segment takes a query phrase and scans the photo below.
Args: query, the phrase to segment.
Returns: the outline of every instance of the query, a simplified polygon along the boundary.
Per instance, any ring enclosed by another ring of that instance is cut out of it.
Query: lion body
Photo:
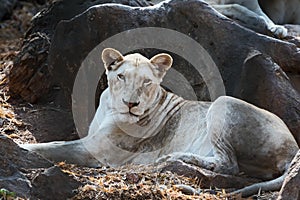
[[[190,101],[184,100],[176,95],[165,91],[161,88],[166,97],[160,97],[165,100],[146,115],[141,117],[146,119],[137,123],[129,125],[117,120],[117,117],[111,115],[104,118],[109,120],[102,120],[101,109],[98,110],[91,125],[89,134],[95,144],[91,146],[90,142],[86,146],[89,151],[100,160],[102,164],[115,166],[124,165],[129,163],[138,164],[150,164],[164,156],[171,158],[181,159],[181,157],[187,162],[199,165],[197,159],[202,159],[207,160],[210,165],[214,165],[214,171],[229,174],[236,174],[242,171],[243,172],[257,178],[270,179],[282,174],[286,169],[296,153],[298,149],[296,142],[286,126],[277,116],[265,110],[256,107],[243,101],[230,97],[219,97],[214,103],[208,102]],[[102,132],[109,129],[115,131],[107,135],[99,136]],[[103,131],[98,128],[103,126]],[[190,160],[185,156],[190,155]],[[209,168],[206,165],[201,167]],[[109,95],[107,91],[105,95]]]

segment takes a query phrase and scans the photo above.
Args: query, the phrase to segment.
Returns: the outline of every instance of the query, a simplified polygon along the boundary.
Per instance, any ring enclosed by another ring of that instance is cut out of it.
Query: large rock
[[[77,182],[64,173],[57,167],[53,167],[53,163],[33,152],[29,152],[26,150],[22,149],[10,139],[0,134],[0,188],[4,188],[11,192],[15,192],[17,196],[25,198],[39,199],[64,199],[73,195],[72,190],[76,189],[80,186]],[[45,185],[46,182],[49,185]]]
[[[82,63],[92,50],[97,47],[93,52],[97,59],[87,64],[88,67],[101,66],[100,54],[103,47],[98,46],[99,44],[120,32],[143,27],[159,27],[177,31],[192,38],[206,50],[211,57],[218,68],[223,80],[227,95],[236,96],[240,94],[235,92],[239,89],[240,80],[243,70],[243,64],[249,53],[255,49],[272,58],[283,70],[292,74],[298,74],[300,71],[300,54],[296,45],[259,34],[245,28],[222,16],[204,2],[194,0],[186,1],[172,0],[153,7],[139,8],[135,8],[118,5],[103,5],[91,8],[82,14],[68,21],[63,21],[58,24],[51,46],[49,54],[49,63],[55,78],[66,95],[66,101],[69,102],[69,111],[71,108],[71,96],[74,84],[75,78]],[[184,59],[173,54],[175,58],[174,69],[185,75],[189,73],[194,75],[186,76],[192,86],[202,84],[201,76],[196,76],[199,72],[193,67],[184,63]],[[94,110],[88,110],[87,106],[95,104],[93,99],[88,100],[84,93],[82,95],[85,99],[83,105],[77,105],[83,102],[73,102],[73,108],[76,107],[80,110],[80,116],[86,120],[85,125],[87,128]],[[127,50],[141,49],[146,47],[141,46],[145,41],[134,38],[128,42],[131,31],[128,31],[128,38],[116,42],[114,48],[120,48],[127,45]],[[299,118],[299,112],[293,111],[292,115],[288,116],[278,115],[284,118],[289,127],[294,127],[294,125]],[[292,85],[286,83],[281,90],[284,96],[294,90]],[[161,36],[159,31],[152,33],[149,37],[149,41],[154,41],[166,42],[159,40]],[[182,46],[182,53],[187,52],[190,46],[185,44],[180,44],[181,39],[177,39],[178,43]],[[150,58],[158,50],[141,51]],[[271,102],[260,102],[255,104],[260,107],[266,107]],[[283,108],[291,102],[279,99]],[[276,84],[269,90],[275,93],[278,91],[278,85]],[[273,106],[268,108],[272,113],[279,110]],[[88,82],[93,78],[90,75],[84,79]],[[85,91],[92,90],[84,85],[82,85]],[[293,134],[298,135],[297,131],[293,128]],[[252,82],[243,88],[251,87]],[[265,99],[270,99],[270,96],[265,95]],[[85,133],[87,129],[82,129],[81,131]],[[299,99],[295,99],[295,103],[299,102]],[[202,62],[198,66],[204,66]],[[206,91],[207,87],[201,87]],[[171,40],[175,41],[170,34]],[[101,74],[96,74],[96,76],[101,76]]]
[[[286,199],[300,200],[300,156],[300,151],[298,151],[298,152],[294,159],[293,160],[289,169],[287,177],[286,177],[282,187],[279,194],[278,200],[288,200]]]
[[[26,198],[30,197],[30,182],[23,171],[27,168],[41,168],[48,167],[52,166],[52,163],[38,155],[19,148],[18,145],[8,138],[0,134],[0,188],[4,188],[10,191],[16,192],[17,195],[22,197],[26,197]]]
[[[81,184],[73,179],[72,177],[68,176],[61,171],[59,167],[54,166],[42,172],[41,172],[33,179],[32,184],[33,189],[31,193],[31,195],[35,197],[36,198],[46,200],[62,200],[73,197],[75,195],[74,190],[78,188]]]

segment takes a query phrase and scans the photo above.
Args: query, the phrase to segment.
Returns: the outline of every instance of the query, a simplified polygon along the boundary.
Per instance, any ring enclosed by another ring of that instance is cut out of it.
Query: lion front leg
[[[93,156],[90,153],[85,147],[83,143],[82,139],[78,140],[70,141],[61,141],[44,143],[34,144],[23,144],[19,145],[20,147],[29,151],[33,151],[54,162],[61,162],[61,161],[69,163],[81,165],[84,166],[97,167],[102,164]]]

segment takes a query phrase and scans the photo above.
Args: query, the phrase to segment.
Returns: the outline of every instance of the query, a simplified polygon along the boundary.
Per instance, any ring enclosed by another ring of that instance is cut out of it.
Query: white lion
[[[212,170],[216,172],[235,175],[242,172],[250,176],[266,180],[266,182],[253,185],[240,190],[245,196],[257,192],[260,187],[264,190],[279,190],[291,161],[299,148],[292,135],[282,120],[272,113],[254,106],[241,100],[225,96],[219,97],[215,102],[188,101],[172,93],[165,91],[160,85],[165,74],[172,64],[172,57],[167,54],[158,54],[149,60],[140,54],[132,54],[124,56],[116,50],[107,47],[102,54],[102,58],[105,65],[109,86],[101,96],[99,107],[92,122],[87,136],[78,140],[22,145],[23,148],[37,152],[54,161],[65,161],[82,165],[91,166],[106,165],[117,166],[129,163],[138,164],[148,164],[156,161],[179,160]]]

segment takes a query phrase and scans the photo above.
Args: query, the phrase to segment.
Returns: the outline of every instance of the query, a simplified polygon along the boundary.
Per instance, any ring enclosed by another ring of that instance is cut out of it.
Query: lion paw
[[[272,25],[274,26],[270,26],[269,29],[273,34],[279,38],[284,38],[288,35],[288,31],[284,26],[278,25]]]
[[[156,162],[159,163],[170,161],[176,161],[176,159],[170,154],[166,155],[165,155],[157,159]]]
[[[189,160],[190,162],[190,156],[185,154],[179,153],[171,153],[173,154],[169,154],[161,157],[156,160],[156,162],[160,162],[175,161],[182,161],[188,163]]]
[[[169,154],[162,157],[157,160],[156,162],[160,162],[175,161],[181,161],[187,164],[189,164],[204,168],[209,170],[213,171],[216,166],[214,162],[207,160],[207,158],[198,156],[193,154],[181,153],[172,153],[174,154]]]

